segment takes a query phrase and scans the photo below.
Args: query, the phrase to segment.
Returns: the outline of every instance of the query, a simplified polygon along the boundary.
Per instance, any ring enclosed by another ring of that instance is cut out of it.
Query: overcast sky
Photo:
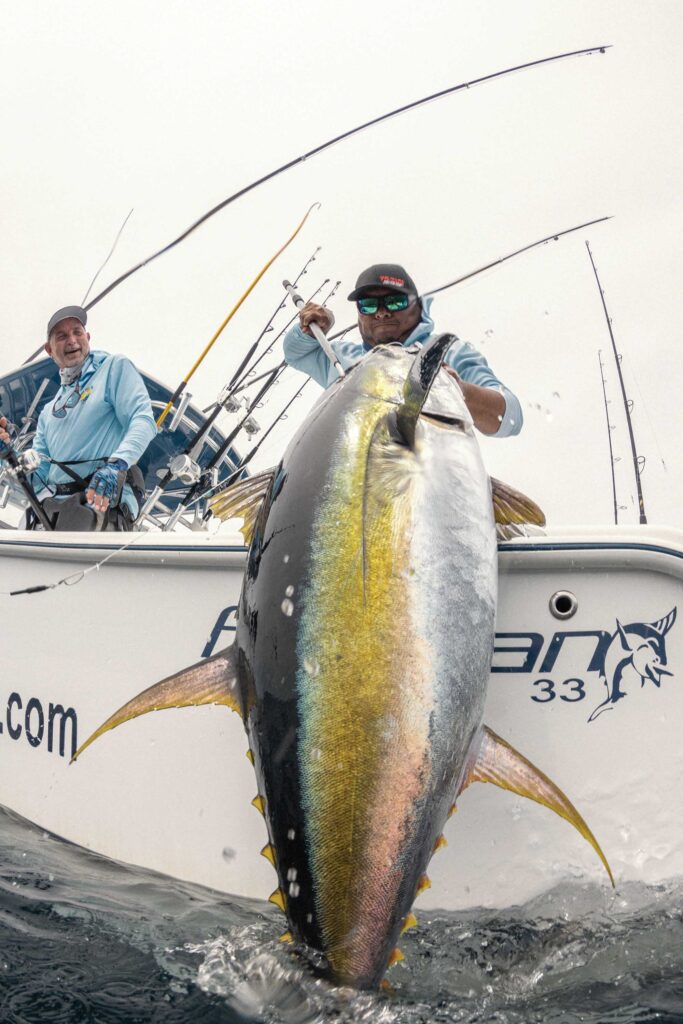
[[[45,322],[57,306],[80,301],[130,208],[134,211],[95,290],[172,239],[210,207],[259,176],[363,121],[437,90],[523,62],[598,44],[613,44],[606,53],[533,69],[450,96],[361,134],[277,178],[217,215],[183,244],[138,273],[93,309],[89,323],[95,346],[130,355],[140,367],[175,387],[239,296],[315,200],[323,205],[245,303],[192,382],[190,390],[201,406],[212,401],[276,306],[283,277],[293,277],[318,244],[323,247],[301,291],[312,291],[326,277],[343,282],[333,305],[339,325],[354,318],[346,297],[360,268],[377,261],[402,261],[425,292],[540,237],[607,214],[614,220],[542,247],[435,299],[435,323],[480,347],[497,373],[521,398],[527,423],[518,439],[482,443],[488,469],[538,499],[554,524],[611,523],[610,466],[598,352],[604,357],[622,523],[637,522],[628,440],[606,324],[584,241],[590,241],[617,337],[639,453],[647,458],[642,480],[648,515],[652,522],[680,526],[683,489],[679,451],[683,434],[680,241],[683,231],[680,44],[683,26],[682,0],[479,0],[372,5],[358,2],[221,2],[2,0],[0,80],[2,84],[0,370],[10,372],[43,340]],[[276,462],[287,435],[319,392],[311,383],[296,404],[297,412],[269,438],[258,457],[261,465]],[[290,369],[259,417],[268,424],[302,379]]]

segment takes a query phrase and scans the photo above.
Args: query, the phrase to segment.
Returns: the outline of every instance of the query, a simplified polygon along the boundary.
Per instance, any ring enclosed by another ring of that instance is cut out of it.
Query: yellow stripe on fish
[[[368,400],[362,416],[348,422],[333,463],[315,525],[310,582],[302,598],[298,648],[300,711],[303,738],[300,769],[304,802],[307,806],[308,838],[317,909],[329,958],[339,974],[362,970],[364,957],[372,957],[376,940],[386,929],[387,915],[393,910],[402,873],[397,867],[411,822],[411,812],[429,770],[430,655],[425,643],[415,643],[415,624],[411,621],[410,540],[412,526],[411,487],[374,486],[383,474],[382,422],[389,408],[384,402]],[[405,449],[402,480],[410,479],[412,453]],[[338,543],[343,522],[344,546]]]

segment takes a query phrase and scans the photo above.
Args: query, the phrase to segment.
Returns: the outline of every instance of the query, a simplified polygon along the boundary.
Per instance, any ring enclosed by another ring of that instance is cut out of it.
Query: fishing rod
[[[8,470],[16,479],[24,493],[30,507],[45,530],[50,531],[54,530],[53,524],[47,516],[30,482],[22,461],[21,456],[17,454],[12,443],[0,443],[0,460],[7,462]]]
[[[618,523],[618,511],[616,485],[614,466],[615,462],[611,437],[612,425],[610,421],[606,388],[606,382],[604,374],[604,366],[601,355],[602,349],[598,353],[600,368],[604,403],[607,427],[608,444],[609,448],[611,477],[613,497],[614,521],[616,526]]]
[[[588,240],[585,243],[599,292],[610,338],[623,401],[629,436],[634,471],[639,511],[639,521],[641,525],[647,524],[641,480],[641,472],[646,460],[637,454],[631,415],[632,404],[627,397],[621,367],[621,358],[617,349],[612,327],[612,321],[607,309],[605,298]]]
[[[273,346],[295,321],[298,317],[296,312],[293,317],[289,320],[272,340],[268,347],[251,366],[238,383],[238,387],[234,390],[239,391],[249,385],[245,383],[248,376],[252,373],[267,354],[272,351]],[[322,305],[325,306],[335,294],[342,281],[337,281],[329,292],[322,300]],[[322,285],[305,301],[310,302],[317,294],[330,280],[326,278]]]
[[[515,250],[497,259],[483,265],[463,275],[448,283],[423,293],[423,297],[432,296],[466,281],[515,257],[542,245],[558,240],[564,236],[583,229],[612,219],[611,215],[606,216],[554,233]],[[353,329],[358,324],[352,324],[330,336],[329,341],[336,340]]]
[[[173,405],[181,396],[189,381],[224,329],[260,280],[269,268],[300,232],[313,209],[320,207],[320,203],[317,202],[311,205],[294,232],[266,263],[253,280],[214,334],[186,376],[178,386],[157,420],[157,429],[161,426]]]
[[[335,145],[385,121],[439,99],[490,81],[522,71],[575,57],[586,56],[598,53],[604,54],[611,44],[604,44],[563,53],[527,62],[473,79],[441,90],[396,108],[386,113],[371,119],[334,137],[298,156],[241,188],[205,213],[173,240],[119,276],[84,307],[89,310],[135,273],[179,244],[210,218],[243,196],[290,169],[311,159]]]
[[[278,376],[272,376],[274,369],[281,372],[286,365],[283,360],[276,368],[271,368],[254,380],[246,381],[247,376],[253,371],[253,366],[234,384],[245,364],[244,358],[230,381],[223,389],[215,403],[203,412],[209,414],[202,424],[192,435],[181,452],[170,459],[166,470],[161,479],[145,501],[140,516],[148,516],[172,480],[177,478],[183,483],[189,486],[197,482],[200,478],[202,471],[196,460],[204,438],[208,433],[222,410],[237,412],[240,407],[236,404],[230,409],[230,402],[234,395],[266,377],[272,378],[269,382],[269,387],[277,382]],[[302,276],[320,248],[319,246],[297,277]],[[250,418],[246,415],[239,425],[246,428]],[[312,298],[320,291],[327,279],[312,294]],[[282,301],[278,306],[276,313],[285,305]],[[276,337],[273,342],[285,331],[286,327]],[[174,416],[174,423],[178,415],[180,408]],[[260,361],[261,357],[254,363],[255,367]],[[272,344],[264,354],[271,350]],[[266,334],[263,330],[260,337]]]
[[[207,489],[194,499],[193,504],[210,496],[215,497],[222,493],[236,481],[266,439],[279,422],[286,417],[287,411],[312,378],[307,377],[260,438],[257,444],[241,460],[227,479],[216,485]],[[203,521],[208,521],[213,513],[208,508],[203,516]]]
[[[311,322],[308,326],[309,330],[318,342],[323,351],[336,370],[340,378],[346,377],[345,371],[331,345],[321,327],[315,322]],[[304,300],[298,295],[290,282],[284,279],[283,286],[290,296],[297,310],[301,310],[304,306]]]
[[[192,482],[189,490],[184,497],[180,499],[175,509],[163,527],[166,532],[173,528],[182,514],[197,494],[206,487],[206,481],[211,479],[212,471],[217,467],[246,422],[257,407],[266,393],[285,368],[277,367],[271,371],[270,377],[259,390],[247,408],[245,414],[235,427],[225,439],[213,455],[205,468],[200,471],[200,475]]]
[[[296,313],[278,332],[264,351],[251,365],[245,369],[245,361],[243,360],[240,368],[243,372],[233,375],[234,391],[241,390],[246,386],[246,379],[272,350],[275,344],[289,328],[296,318]],[[330,281],[327,277],[310,296],[308,301],[312,301],[315,297],[325,286]],[[251,355],[256,350],[254,345],[251,349]],[[279,308],[284,308],[284,300]],[[327,301],[328,296],[323,302]],[[334,294],[334,290],[330,294]]]
[[[280,301],[263,329],[249,349],[237,368],[228,384],[228,388],[232,388],[239,380],[243,370],[248,363],[265,334],[272,330],[273,321],[279,312],[285,305],[284,301]],[[314,262],[321,248],[319,245],[312,255],[306,262],[296,278],[297,282],[306,274],[311,263]],[[325,280],[318,290],[323,287],[326,282]]]

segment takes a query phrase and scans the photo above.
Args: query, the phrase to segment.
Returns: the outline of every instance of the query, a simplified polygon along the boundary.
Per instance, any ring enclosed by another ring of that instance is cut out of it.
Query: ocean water
[[[518,1024],[633,1024],[683,1022],[683,879],[653,887],[628,883],[613,894],[607,889],[572,881],[522,906],[503,911],[421,912],[419,927],[402,938],[406,961],[390,970],[391,991],[377,995],[338,989],[311,976],[288,947],[276,941],[283,928],[283,916],[268,903],[232,898],[103,859],[58,840],[0,809],[0,1024],[42,1024],[94,1022],[98,1024],[259,1022],[305,1024],[328,1021],[379,1024],[442,1022]]]

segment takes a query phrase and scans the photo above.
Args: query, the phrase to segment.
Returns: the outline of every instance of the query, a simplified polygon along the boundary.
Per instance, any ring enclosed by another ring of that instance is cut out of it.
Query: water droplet
[[[296,882],[292,882],[289,886],[288,892],[290,897],[295,898],[300,894],[300,885]]]
[[[291,617],[294,611],[294,604],[289,598],[285,598],[281,604],[281,610],[287,617]]]
[[[314,659],[310,659],[306,657],[303,660],[303,665],[304,669],[308,675],[315,677],[319,675],[320,671],[320,667],[318,662]]]
[[[553,419],[553,415],[552,412],[548,409],[547,408],[545,415],[546,420],[550,423]]]
[[[289,554],[285,554],[283,557],[283,561],[284,563],[288,563],[290,559],[290,558]]]
[[[561,397],[560,393],[556,391],[555,390],[552,394],[552,397],[558,399],[562,398]]]
[[[306,920],[308,924],[312,923],[313,919],[313,915],[310,913],[306,915]]]
[[[296,831],[292,828],[290,828],[287,833],[287,837],[290,841],[294,840],[296,836]]]
[[[233,848],[225,847],[222,851],[222,856],[225,861],[229,862],[236,857],[236,852]]]
[[[290,868],[287,873],[287,880],[291,882],[296,881],[298,872],[296,868]]]
[[[318,747],[311,749],[311,760],[318,761],[322,755],[322,751]]]
[[[288,585],[285,591],[285,594],[290,597],[293,596],[294,592],[294,588],[292,585]]]

